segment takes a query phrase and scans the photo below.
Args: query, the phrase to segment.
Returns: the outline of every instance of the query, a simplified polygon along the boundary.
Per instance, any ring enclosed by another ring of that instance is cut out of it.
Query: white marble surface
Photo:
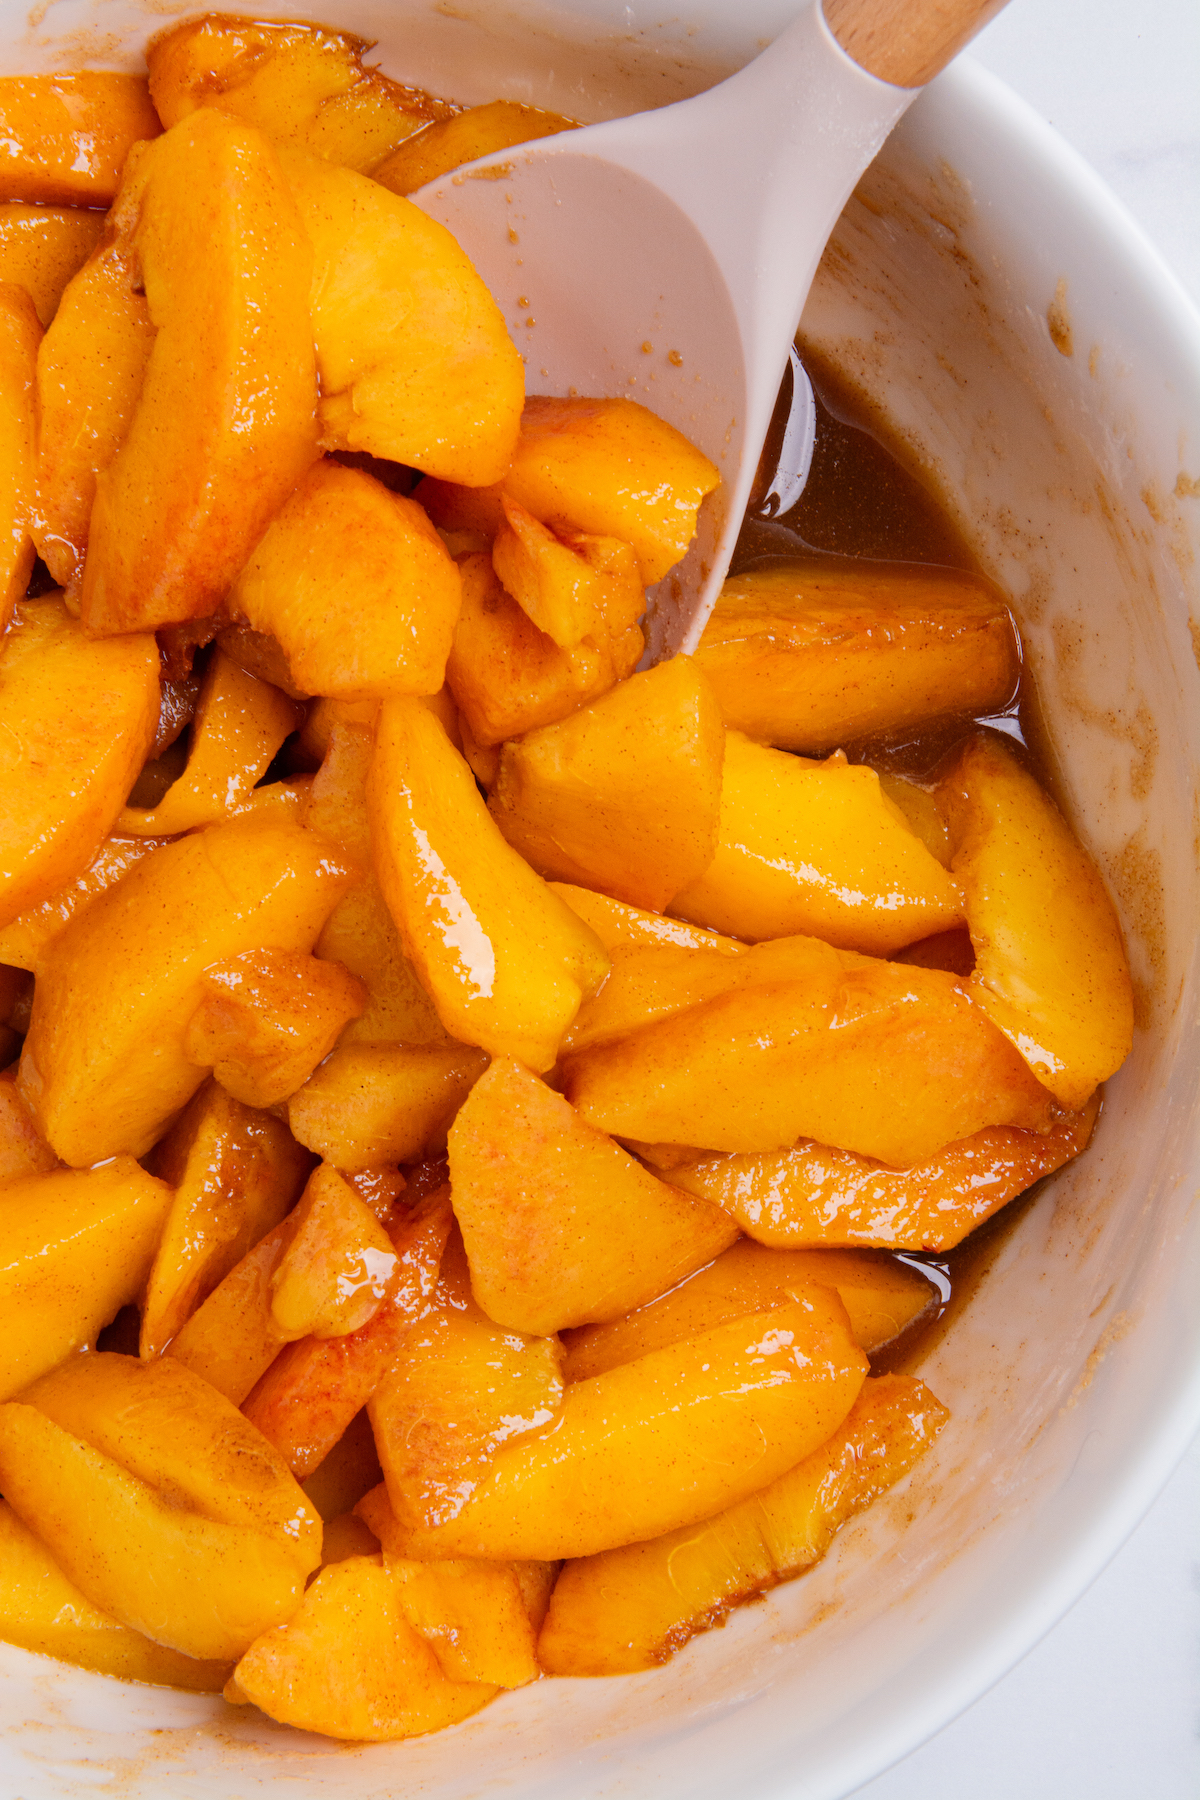
[[[1067,1617],[994,1689],[922,1748],[857,1792],[859,1800],[1197,1800],[1200,1795],[1200,1443],[1196,1444],[1141,1526]],[[1200,304],[1200,0],[1016,0],[977,40],[973,53],[1053,123],[1102,175]]]

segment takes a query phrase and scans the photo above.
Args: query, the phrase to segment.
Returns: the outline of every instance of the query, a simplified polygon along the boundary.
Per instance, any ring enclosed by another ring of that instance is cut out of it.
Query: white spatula
[[[704,506],[699,534],[687,557],[649,596],[649,647],[654,657],[695,647],[726,572],[804,302],[827,239],[849,193],[917,92],[1001,6],[1004,0],[826,0],[809,2],[782,35],[751,64],[708,92],[662,109],[569,132],[487,158],[424,186],[412,198],[454,233],[494,294],[527,361],[527,392],[635,397],[694,440],[721,469],[721,487]]]

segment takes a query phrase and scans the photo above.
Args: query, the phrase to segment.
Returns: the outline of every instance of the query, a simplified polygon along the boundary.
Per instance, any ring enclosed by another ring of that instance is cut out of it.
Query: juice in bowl
[[[357,1750],[285,1734],[243,1707],[113,1684],[6,1652],[12,1771],[73,1792],[72,1761],[110,1759],[127,1792],[160,1792],[185,1778],[233,1794],[249,1765],[300,1792],[387,1791],[401,1775],[444,1794],[469,1791],[481,1766],[512,1787],[601,1794],[621,1775],[668,1791],[844,1792],[966,1700],[1025,1645],[1085,1580],[1161,1477],[1184,1431],[1196,1367],[1180,1312],[1189,1267],[1172,1212],[1193,1075],[1184,1040],[1194,1014],[1186,926],[1194,876],[1174,821],[1190,818],[1185,759],[1156,753],[1195,730],[1194,677],[1186,636],[1186,486],[1175,467],[1183,402],[1145,398],[1180,391],[1196,358],[1165,283],[1126,272],[1120,316],[1073,314],[1070,358],[1043,321],[1060,279],[1084,293],[1087,273],[1124,267],[1119,229],[1050,143],[969,76],[954,76],[922,101],[845,213],[803,323],[805,345],[840,368],[927,471],[974,557],[1012,598],[1043,707],[1042,757],[1120,906],[1141,1009],[1132,1059],[1110,1086],[1093,1150],[1046,1188],[999,1249],[987,1279],[920,1369],[953,1418],[906,1484],[847,1527],[824,1563],[648,1675],[527,1687],[440,1736]],[[415,20],[410,29],[320,8],[322,23],[380,33],[383,65],[397,77],[464,100],[529,99],[580,118],[587,87],[614,111],[644,103],[662,65],[648,54],[618,97],[587,28],[533,87],[529,39],[483,40],[468,26]],[[999,197],[1014,157],[1038,172],[1039,230]],[[1130,471],[1109,465],[1106,434],[1116,421],[1127,437]],[[752,51],[717,41],[713,61]],[[40,1773],[51,1720],[53,1773]],[[581,71],[566,103],[563,66]]]

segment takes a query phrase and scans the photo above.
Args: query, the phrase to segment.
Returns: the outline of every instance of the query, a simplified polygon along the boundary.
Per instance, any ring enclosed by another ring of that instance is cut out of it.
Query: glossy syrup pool
[[[833,367],[801,348],[799,354],[812,385],[817,411],[816,436],[808,479],[799,501],[777,514],[770,499],[757,509],[753,499],[741,529],[730,572],[736,575],[766,564],[825,556],[953,568],[981,576],[977,562],[931,488],[903,458]],[[872,1357],[872,1373],[915,1373],[961,1312],[1042,1187],[1040,1180],[978,1227],[953,1250],[938,1254],[895,1252],[895,1259],[923,1273],[936,1290],[929,1306],[908,1329]],[[1042,739],[1036,693],[1025,671],[1016,694],[1003,712],[984,716],[951,714],[923,729],[843,745],[849,760],[919,781],[927,780],[963,737],[982,728],[998,731],[1016,746],[1042,784],[1054,790],[1052,774],[1039,750]],[[765,449],[756,491],[767,494],[782,485],[774,481],[775,465],[787,440],[791,381],[786,379]]]

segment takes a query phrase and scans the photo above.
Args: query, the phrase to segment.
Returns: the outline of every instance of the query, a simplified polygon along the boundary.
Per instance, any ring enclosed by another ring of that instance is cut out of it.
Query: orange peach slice
[[[637,907],[657,911],[703,876],[717,853],[725,737],[716,702],[689,659],[681,656],[630,678],[569,718],[505,745],[488,808],[509,842],[543,875],[598,889]]]
[[[183,838],[146,857],[124,880],[101,895],[56,939],[43,965],[19,1080],[47,1138],[66,1162],[84,1166],[123,1151],[143,1156],[205,1078],[184,1052],[184,1037],[200,996],[200,980],[207,966],[255,947],[308,951],[350,875],[328,845],[296,826],[250,817]]]
[[[632,906],[578,885],[550,882],[550,886],[594,931],[610,955],[619,947],[643,945],[713,950],[725,955],[736,955],[744,951],[747,946],[714,931]]]
[[[580,531],[619,539],[634,547],[644,586],[659,581],[684,554],[694,534],[700,503],[718,484],[717,468],[676,430],[639,403],[626,399],[553,398],[534,396],[527,401],[521,421],[520,439],[504,482],[507,494],[556,531]]]
[[[299,952],[255,950],[207,967],[201,979],[201,999],[186,1028],[183,1050],[189,1061],[210,1069],[225,1091],[248,1106],[271,1107],[295,1093],[332,1049],[344,1025],[363,1011],[366,995],[362,984],[337,964]]]
[[[91,1602],[147,1636],[193,1657],[232,1660],[262,1631],[293,1614],[320,1553],[320,1522],[276,1452],[233,1406],[198,1377],[170,1358],[144,1364],[134,1358],[105,1354],[74,1358],[26,1390],[21,1401],[0,1407],[0,1469],[6,1498]]]
[[[442,1149],[452,1119],[487,1064],[485,1053],[466,1045],[351,1044],[339,1045],[288,1102],[288,1120],[296,1139],[342,1170],[352,1172],[382,1164],[409,1161]]]
[[[82,616],[90,629],[106,634],[209,615],[217,608],[259,538],[316,454],[316,374],[308,300],[313,253],[271,146],[260,134],[213,109],[201,109],[142,152],[137,176],[144,185],[129,244],[141,262],[154,337],[135,413],[116,456],[97,478],[81,594]]]
[[[400,1581],[377,1556],[354,1556],[323,1569],[293,1619],[259,1638],[239,1661],[225,1695],[236,1702],[250,1701],[278,1722],[354,1742],[390,1741],[442,1729],[481,1709],[499,1690],[493,1685],[452,1680],[444,1674],[433,1649],[406,1619]]]
[[[172,1190],[124,1156],[92,1169],[54,1171],[13,1179],[0,1188],[0,1300],[8,1321],[0,1357],[0,1398],[7,1399],[93,1340],[100,1328],[141,1295],[173,1200]]]
[[[128,635],[115,642],[91,641],[58,597],[19,603],[12,626],[0,641],[0,919],[6,924],[43,903],[86,869],[110,830],[155,734],[159,710],[158,649],[149,634]]]
[[[747,1497],[813,1451],[841,1424],[863,1384],[867,1360],[852,1338],[844,1307],[831,1289],[811,1287],[785,1306],[740,1319],[567,1388],[555,1430],[498,1449],[489,1472],[452,1520],[416,1537],[417,1553],[548,1560],[590,1554],[687,1526]]]
[[[868,1380],[849,1414],[830,1440],[761,1491],[705,1521],[655,1538],[568,1563],[559,1578],[538,1644],[539,1658],[549,1674],[581,1676],[630,1672],[662,1664],[695,1633],[722,1623],[732,1607],[817,1563],[841,1525],[904,1477],[929,1447],[950,1416],[921,1381],[895,1375]]]
[[[719,843],[708,866],[671,901],[673,910],[689,921],[752,941],[806,933],[843,948],[882,956],[962,922],[962,897],[956,885],[882,790],[875,770],[835,758],[819,764],[756,744],[733,731],[727,733],[721,794]]]
[[[536,1069],[548,1069],[556,1059],[560,1040],[582,1001],[607,972],[608,959],[592,933],[546,886],[502,837],[479,796],[473,776],[436,719],[417,700],[386,701],[380,712],[368,797],[379,882],[410,957],[445,1026],[454,1037],[493,1053],[514,1055]]]
[[[510,1329],[542,1338],[570,1326],[618,1317],[654,1299],[728,1247],[737,1229],[720,1209],[679,1205],[679,1193],[652,1175],[609,1138],[580,1119],[566,1101],[516,1062],[499,1058],[475,1086],[449,1133],[450,1170],[456,1216],[463,1234],[475,1298],[493,1321]]]
[[[295,1211],[292,1235],[271,1278],[273,1320],[282,1337],[290,1341],[311,1335],[319,1339],[344,1336],[365,1326],[377,1314],[395,1274],[397,1259],[390,1241],[372,1211],[334,1170],[324,1165],[314,1172]]]
[[[432,694],[441,688],[461,602],[461,576],[419,504],[389,491],[370,476],[325,458],[313,467],[273,521],[232,588],[229,603],[259,631],[272,634],[282,648],[297,690],[350,700],[382,699],[397,694]]]
[[[769,1246],[852,1246],[870,1244],[912,1251],[945,1252],[1031,1184],[1077,1156],[1089,1142],[1099,1103],[1094,1097],[1080,1113],[1065,1116],[1043,1133],[998,1125],[947,1145],[931,1158],[904,1169],[890,1168],[875,1160],[806,1140],[779,1153],[704,1157],[688,1152],[667,1173],[671,1183],[725,1207],[746,1234]]]
[[[554,112],[514,101],[498,100],[470,108],[450,118],[427,125],[403,143],[372,171],[374,179],[395,193],[405,195],[464,164],[514,146],[573,128],[576,122]]]
[[[105,226],[104,214],[73,208],[57,208],[12,202],[0,204],[0,282],[12,282],[24,288],[32,300],[41,326],[49,326],[66,286],[96,248]]]
[[[153,1153],[150,1167],[176,1191],[143,1296],[139,1350],[144,1359],[158,1356],[241,1258],[282,1220],[300,1192],[312,1161],[292,1140],[284,1124],[266,1113],[252,1111],[212,1083],[205,1085]]]
[[[917,727],[946,714],[982,715],[999,709],[1014,695],[1020,670],[1020,644],[1014,623],[1001,594],[977,578],[958,571],[824,558],[758,568],[727,580],[695,655],[716,690],[726,723],[760,742],[816,754],[877,733]]]
[[[937,789],[949,819],[955,877],[963,890],[976,963],[968,991],[1065,1107],[1081,1108],[1098,1083],[1114,1073],[1129,1052],[1133,1028],[1132,988],[1118,920],[1095,865],[1047,795],[1007,748],[991,736],[973,739]]]
[[[157,136],[160,128],[143,76],[91,71],[72,74],[0,78],[0,141],[4,144],[0,167],[0,199],[15,199],[46,204],[101,208],[112,202],[127,154],[135,142]]]
[[[314,251],[311,305],[321,385],[322,447],[364,451],[466,485],[485,485],[500,479],[508,468],[519,431],[524,388],[523,367],[498,307],[451,234],[409,202],[362,176],[292,151],[284,157],[289,183]]]

